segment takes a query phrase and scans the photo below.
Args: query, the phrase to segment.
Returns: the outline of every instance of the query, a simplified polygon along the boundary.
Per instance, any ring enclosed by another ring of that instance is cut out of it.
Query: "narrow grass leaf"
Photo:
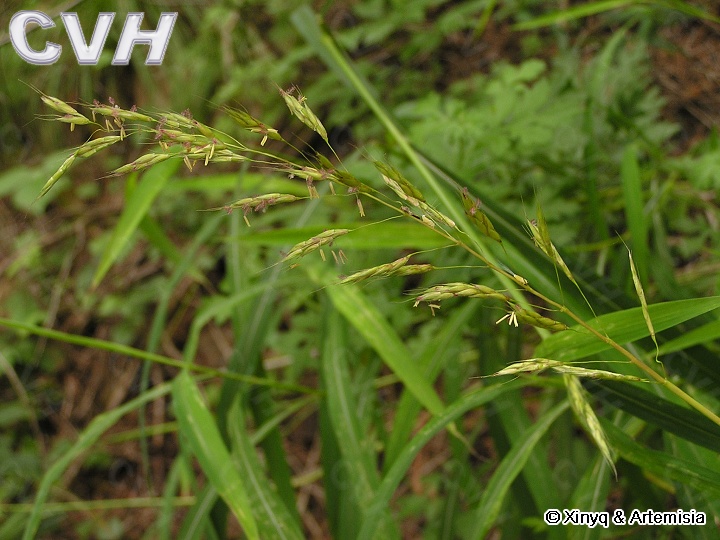
[[[661,397],[654,393],[627,383],[612,381],[587,381],[583,386],[597,398],[614,407],[624,411],[679,437],[714,451],[720,453],[720,427],[710,420],[696,411],[679,405]]]
[[[212,485],[206,485],[200,493],[196,497],[196,504],[191,507],[183,520],[177,540],[201,540],[203,532],[210,530],[214,531],[209,522],[208,515],[218,499],[219,495]],[[212,534],[211,532],[208,538],[211,538]]]
[[[691,487],[715,499],[720,498],[720,472],[716,469],[712,469],[701,466],[696,461],[684,459],[661,451],[649,449],[637,443],[620,429],[607,420],[601,419],[602,425],[610,440],[620,457],[648,472],[663,478],[672,480]]]
[[[173,399],[176,415],[180,428],[180,433],[184,436],[208,479],[236,517],[249,539],[260,539],[258,528],[243,479],[235,468],[212,415],[205,404],[199,390],[188,371],[182,371],[173,382]]]
[[[22,536],[26,521],[26,516],[22,514],[15,514],[10,516],[2,515],[2,523],[0,523],[0,540],[15,540]]]
[[[169,160],[155,166],[142,176],[142,180],[130,196],[110,240],[102,253],[99,265],[93,277],[92,286],[96,287],[107,273],[127,244],[155,199],[160,193],[165,185],[180,165],[179,160]]]
[[[609,346],[578,325],[567,331],[550,336],[538,346],[535,352],[537,356],[566,362],[583,358],[610,348]],[[674,326],[720,307],[720,296],[667,302],[649,305],[646,311],[653,322],[654,331],[658,332]],[[644,318],[641,308],[633,308],[601,316],[588,322],[590,326],[621,344],[633,342],[648,336],[649,330]]]
[[[672,353],[715,340],[720,339],[720,320],[716,320],[684,333],[676,338],[664,343],[659,347],[658,354],[661,355]]]
[[[644,212],[641,175],[637,155],[637,148],[633,143],[626,147],[622,157],[621,170],[621,177],[624,199],[626,220],[631,237],[631,245],[637,270],[633,278],[644,284],[648,283],[649,250],[647,240],[647,224]]]
[[[568,394],[570,404],[577,418],[587,433],[595,443],[602,455],[617,477],[617,472],[615,468],[612,452],[604,432],[594,411],[585,394],[585,392],[578,378],[572,375],[564,374],[563,378]]]
[[[367,502],[373,500],[380,480],[375,464],[375,455],[373,447],[373,439],[362,432],[357,412],[359,407],[355,400],[349,370],[347,357],[348,347],[346,339],[346,322],[332,309],[327,309],[324,323],[324,339],[322,365],[323,384],[327,399],[327,409],[336,439],[341,442],[339,446],[344,466],[348,468],[348,474],[353,480],[352,496],[357,509],[361,515],[347,518],[355,520],[360,524]],[[397,531],[393,531],[387,516],[382,516],[382,538],[388,538],[388,534],[397,537]]]
[[[352,325],[375,350],[392,371],[396,374],[414,396],[434,415],[438,415],[444,410],[444,405],[433,388],[422,375],[418,367],[411,359],[411,355],[397,334],[380,312],[367,298],[358,286],[352,285],[330,286],[325,289],[336,308]],[[334,279],[329,270],[318,265],[306,265],[305,269],[312,281],[320,285],[325,285]]]
[[[233,310],[237,308],[244,303],[250,301],[269,289],[276,286],[282,286],[283,282],[268,282],[266,281],[247,288],[241,292],[228,297],[218,296],[214,297],[199,310],[193,319],[188,334],[186,344],[183,350],[183,358],[185,362],[189,364],[193,362],[196,355],[202,330],[205,326],[215,318],[226,319],[230,317]]]
[[[144,405],[169,393],[171,389],[170,383],[157,386],[136,398],[116,408],[96,416],[82,432],[75,443],[48,469],[41,480],[34,503],[23,534],[23,540],[30,540],[36,537],[41,517],[43,506],[49,495],[51,487],[61,476],[72,462],[92,447],[102,434],[114,425],[126,414]]]
[[[156,248],[164,258],[177,265],[183,261],[183,254],[154,219],[146,214],[140,223],[139,227],[152,246]],[[187,271],[188,275],[195,281],[199,283],[207,283],[207,280],[195,265],[195,259],[191,261],[191,266]]]
[[[703,467],[713,470],[717,470],[718,457],[716,453],[669,434],[664,433],[664,450],[679,458],[694,462]],[[677,499],[679,508],[692,508],[710,515],[716,516],[720,515],[720,498],[714,497],[706,492],[702,492],[675,481]],[[717,525],[714,520],[709,520],[704,527],[693,528],[697,530],[696,537],[700,540],[714,540],[717,535]]]
[[[635,0],[605,0],[603,1],[586,3],[564,9],[560,11],[541,16],[530,20],[515,24],[513,28],[518,31],[534,29],[561,23],[586,17],[607,11],[633,4]]]
[[[257,385],[264,385],[275,388],[284,388],[291,391],[306,393],[316,392],[311,388],[266,378],[258,377],[223,371],[208,367],[194,364],[189,365],[184,362],[117,343],[99,339],[86,337],[62,332],[8,319],[0,318],[0,326],[11,328],[21,333],[28,333],[64,342],[101,350],[106,350],[120,355],[124,355],[143,360],[182,369],[186,368],[195,372],[215,377]]]
[[[411,440],[405,445],[390,469],[384,476],[380,485],[376,491],[373,500],[369,502],[361,530],[357,536],[358,540],[370,540],[374,538],[379,538],[376,533],[382,516],[389,505],[394,492],[405,477],[416,456],[432,438],[462,415],[471,410],[483,406],[507,392],[519,389],[526,385],[528,381],[516,380],[508,383],[495,385],[473,390],[455,401],[444,410],[442,414],[429,420]]]
[[[437,334],[433,336],[423,348],[417,363],[427,381],[433,383],[445,364],[455,358],[452,354],[452,345],[459,342],[459,337],[466,323],[480,307],[480,303],[468,302],[460,306],[452,312]],[[421,406],[411,393],[405,390],[397,406],[393,422],[393,427],[386,446],[384,458],[384,470],[388,471],[413,432]]]
[[[606,503],[610,490],[610,466],[602,456],[597,456],[586,469],[567,503],[567,508],[580,508],[584,511],[593,511],[600,512],[606,510]],[[570,526],[567,530],[567,537],[571,540],[599,540],[602,536],[602,527],[584,527]]]
[[[293,518],[263,473],[263,468],[256,452],[255,447],[245,427],[245,419],[238,400],[231,409],[228,419],[228,431],[232,444],[232,457],[237,469],[247,485],[247,490],[251,505],[254,510],[259,532],[262,539],[301,540],[303,536],[298,524]]]
[[[264,376],[264,369],[261,360],[268,334],[275,325],[280,316],[277,307],[279,293],[277,289],[270,286],[256,301],[234,310],[232,316],[232,323],[235,340],[235,350],[228,363],[228,371],[240,373],[256,373]],[[246,385],[225,381],[221,389],[217,410],[218,421],[223,437],[228,438],[226,430],[230,408],[238,395],[247,396],[256,424],[264,424],[275,415],[273,396],[268,392],[258,392]],[[278,490],[279,495],[291,513],[296,514],[296,494],[291,482],[291,472],[282,442],[283,438],[278,429],[273,429],[261,443],[268,463],[268,473]],[[247,273],[247,265],[233,264],[243,259],[243,252],[240,246],[231,246],[229,250],[231,269],[230,280],[234,294],[239,294],[255,282]],[[308,202],[300,215],[294,222],[294,227],[303,227],[317,208],[319,200],[315,199]],[[270,273],[263,276],[263,282],[268,285],[277,284],[285,269],[278,265]],[[241,236],[239,215],[235,214],[231,218],[231,231],[233,235]]]
[[[158,517],[155,523],[155,529],[157,532],[158,540],[170,540],[170,533],[172,529],[172,522],[175,508],[172,502],[179,489],[180,483],[181,467],[185,466],[182,459],[175,459],[173,462],[163,487],[163,504]]]
[[[655,4],[672,9],[676,10],[687,15],[716,23],[720,23],[720,17],[717,16],[696,6],[690,4],[681,0],[655,0]]]
[[[359,518],[360,514],[355,508],[355,502],[351,491],[343,488],[350,482],[347,471],[343,464],[343,459],[340,449],[340,445],[335,435],[329,413],[327,399],[322,399],[319,406],[318,423],[321,445],[320,463],[324,473],[322,481],[326,500],[326,506],[325,513],[332,538],[343,538],[353,536],[353,532],[359,530],[353,521],[355,517]],[[350,512],[345,512],[343,507],[347,504],[352,505]],[[327,471],[333,471],[334,475],[329,475]]]
[[[187,273],[191,275],[195,274],[200,282],[204,282],[206,278],[193,266],[198,250],[214,234],[222,219],[219,215],[206,221],[193,238],[183,256],[178,252],[179,257],[172,273],[165,285],[156,306],[148,334],[146,348],[147,352],[154,353],[158,349],[163,334],[165,330],[171,299],[181,280]],[[145,432],[146,422],[145,409],[140,409],[138,420],[141,432],[140,445],[143,469],[148,484],[152,487],[152,480],[149,473],[149,452]],[[147,362],[143,365],[140,382],[141,393],[149,386],[151,363]],[[146,226],[151,230],[157,228],[157,232],[152,234],[164,235],[164,233],[150,217],[146,215],[141,223],[141,228],[147,235]],[[167,239],[174,250],[175,248],[171,241]]]
[[[566,399],[548,411],[527,431],[525,436],[510,451],[503,459],[483,492],[480,502],[474,512],[475,518],[470,538],[484,538],[499,515],[506,496],[513,482],[522,470],[536,445],[552,424],[568,407],[569,403]]]

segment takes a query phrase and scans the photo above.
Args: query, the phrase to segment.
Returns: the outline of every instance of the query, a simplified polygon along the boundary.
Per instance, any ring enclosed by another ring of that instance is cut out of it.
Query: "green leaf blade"
[[[110,239],[101,256],[100,262],[92,280],[92,286],[96,287],[102,280],[128,243],[132,235],[139,226],[152,204],[179,166],[180,161],[171,159],[154,166],[143,175],[143,179],[131,194]]]
[[[355,285],[329,286],[325,289],[337,310],[341,313],[375,350],[392,371],[396,374],[409,390],[432,414],[437,415],[443,411],[444,405],[436,392],[423,376],[415,363],[411,361],[411,355],[398,335],[379,311]],[[318,265],[306,265],[305,269],[314,283],[322,285],[332,282],[330,271]]]
[[[187,438],[191,449],[211,483],[237,518],[249,539],[256,540],[260,538],[258,528],[244,483],[232,461],[213,418],[203,400],[199,390],[188,371],[184,371],[174,380],[172,393],[178,422],[180,426],[180,432]]]
[[[245,420],[237,400],[230,411],[228,432],[232,442],[232,458],[237,468],[248,487],[248,494],[251,505],[254,510],[261,538],[271,540],[301,540],[303,536],[297,522],[295,522],[275,490],[273,490],[267,478],[263,473],[263,469],[252,442],[244,424]]]
[[[536,356],[566,362],[580,359],[606,350],[611,347],[580,326],[574,326],[570,330],[550,336],[538,346],[535,352]],[[647,311],[657,333],[720,307],[720,296],[705,298],[673,301],[649,305]],[[630,343],[649,336],[650,334],[641,306],[601,316],[588,322],[590,326],[602,333],[606,333],[610,338],[620,344]]]

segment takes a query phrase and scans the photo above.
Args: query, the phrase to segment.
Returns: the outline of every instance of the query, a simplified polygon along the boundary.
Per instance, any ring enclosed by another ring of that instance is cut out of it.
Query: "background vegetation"
[[[582,350],[574,330],[554,334],[526,325],[495,324],[507,311],[494,300],[447,299],[437,309],[412,305],[420,290],[446,282],[478,283],[501,291],[527,283],[539,293],[525,298],[544,310],[543,294],[590,320],[597,314],[628,331],[619,343],[712,411],[718,411],[717,313],[720,157],[717,132],[718,12],[713,2],[543,2],[531,0],[319,2],[303,10],[284,2],[173,3],[85,0],[50,6],[42,2],[4,3],[0,16],[4,26],[19,9],[76,10],[87,31],[100,10],[119,14],[98,67],[78,66],[62,27],[29,35],[35,47],[49,39],[65,46],[55,66],[25,65],[0,32],[0,277],[0,538],[299,538],[622,537],[717,537],[720,514],[720,427],[657,384],[570,379],[557,373],[485,379],[511,363],[540,356],[631,376],[642,374],[614,350]],[[388,191],[372,161],[388,162],[423,192],[429,204],[452,216],[456,186],[468,187],[503,239],[502,247],[485,238],[487,254],[502,265],[495,274],[462,249],[450,249],[437,231],[363,196],[363,218],[353,196],[332,196],[325,181],[316,184],[320,197],[310,199],[306,181],[268,164],[198,162],[191,170],[175,159],[124,176],[107,174],[156,148],[149,128],[74,165],[43,198],[36,198],[47,181],[97,127],[47,121],[57,113],[42,102],[40,94],[58,97],[89,116],[81,104],[113,102],[158,117],[189,110],[194,119],[289,164],[317,166],[316,150],[371,188]],[[706,527],[546,527],[541,518],[547,508],[698,510],[708,515]],[[140,47],[127,68],[109,65],[125,12],[141,11],[153,22],[161,11],[180,12],[163,66],[147,67]],[[339,286],[337,278],[415,253],[411,262],[435,265],[435,272]],[[531,240],[526,219],[536,218],[541,206],[550,235],[586,297]],[[297,85],[328,131],[328,142],[291,115],[278,90]],[[308,254],[295,269],[281,261],[291,247],[328,229],[353,229],[324,252]],[[258,212],[202,211],[273,191],[308,199]],[[630,247],[657,332],[660,366],[641,311],[625,244]],[[240,110],[276,129],[290,144],[245,132],[236,120]],[[569,387],[594,408],[601,423],[592,427],[568,406]],[[418,160],[451,195],[449,208],[418,167]],[[616,473],[597,447],[603,430]],[[573,325],[564,313],[542,310],[543,315]]]

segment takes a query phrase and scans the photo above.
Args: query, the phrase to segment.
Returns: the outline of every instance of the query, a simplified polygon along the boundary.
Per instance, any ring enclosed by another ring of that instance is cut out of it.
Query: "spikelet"
[[[521,308],[515,311],[516,316],[519,321],[529,325],[554,331],[568,330],[568,326],[562,323],[546,317],[544,317],[533,311],[529,311]]]
[[[116,176],[144,169],[173,157],[171,154],[164,154],[148,153],[150,154],[145,154],[139,157],[134,161],[111,171],[110,175]]]
[[[71,130],[74,130],[75,125],[86,125],[92,123],[89,119],[80,113],[70,105],[59,99],[54,97],[42,94],[41,99],[45,104],[63,115],[55,118],[58,121],[70,124]]]
[[[86,158],[93,155],[99,151],[112,145],[122,140],[120,136],[106,136],[88,141],[79,148],[74,154],[78,157]]]
[[[480,298],[487,299],[491,298],[506,301],[507,297],[501,293],[489,287],[482,285],[457,282],[435,285],[423,291],[416,299],[414,306],[416,307],[421,302],[435,302],[457,297]]]
[[[528,220],[528,226],[534,242],[545,254],[549,258],[550,258],[577,287],[579,286],[572,273],[560,255],[550,238],[549,230],[543,212],[538,204],[537,213],[537,221]]]
[[[45,184],[42,189],[36,200],[40,198],[46,194],[53,186],[65,173],[71,166],[76,159],[76,155],[72,154],[63,162],[59,168],[50,178]]]
[[[253,197],[241,199],[221,208],[229,213],[234,209],[239,208],[243,209],[243,216],[247,225],[251,226],[246,215],[252,211],[259,212],[263,212],[269,207],[277,204],[288,203],[300,200],[300,198],[290,194],[270,193]],[[219,210],[219,208],[215,208],[212,210]]]
[[[43,94],[42,93],[41,99],[44,103],[54,110],[65,115],[73,115],[82,116],[78,111],[68,104],[61,100],[57,98]]]
[[[390,165],[377,161],[373,163],[382,176],[385,182],[398,196],[416,206],[419,206],[419,202],[426,202],[422,193],[395,168]]]
[[[398,276],[405,276],[421,274],[429,272],[437,268],[430,264],[415,264],[413,265],[407,265],[397,269],[393,275]]]
[[[483,235],[502,244],[502,240],[487,215],[480,210],[480,201],[475,199],[469,194],[469,190],[466,188],[461,189],[461,196],[465,213],[480,231]]]
[[[92,123],[89,119],[82,115],[64,115],[64,116],[56,118],[56,120],[61,122],[70,124],[71,131],[75,130],[74,129],[75,125],[86,125]]]
[[[378,161],[373,163],[380,172],[385,183],[403,200],[419,209],[423,212],[419,219],[429,226],[433,228],[437,225],[445,225],[456,229],[456,223],[450,218],[426,203],[424,196],[419,190],[396,169],[389,165]]]
[[[119,108],[118,106],[110,106],[97,103],[89,107],[94,119],[96,114],[106,117],[111,117],[116,119],[132,121],[153,122],[153,118],[147,115],[138,112],[132,109],[128,110]]]
[[[559,373],[569,374],[577,377],[581,377],[596,380],[609,380],[629,382],[648,382],[642,378],[601,370],[584,368],[554,360],[539,358],[534,358],[511,364],[490,376],[514,375],[522,373],[539,373],[549,369]]]
[[[269,127],[244,111],[225,106],[224,111],[238,124],[245,129],[251,132],[263,135],[261,145],[263,147],[268,138],[275,140],[282,141],[283,139],[277,130]]]
[[[305,241],[299,243],[292,247],[285,257],[281,260],[284,262],[305,256],[307,254],[317,250],[323,246],[331,244],[338,237],[346,234],[350,231],[347,229],[330,229]]]
[[[294,87],[287,91],[280,89],[280,94],[291,112],[296,117],[307,126],[319,134],[324,141],[329,144],[327,132],[325,128],[319,119],[309,107],[304,96],[298,91],[299,98],[296,98],[293,94],[297,89]]]
[[[228,209],[242,208],[246,213],[253,209],[256,212],[265,210],[268,207],[277,204],[293,202],[300,200],[300,198],[291,194],[271,193],[253,197],[240,199],[223,208]]]
[[[45,195],[62,176],[69,170],[76,158],[87,158],[102,150],[123,139],[119,136],[107,136],[87,141],[65,160],[56,172],[50,178],[45,184],[38,195],[37,199]]]
[[[191,147],[187,149],[184,156],[186,159],[197,160],[203,160],[207,162],[219,163],[238,162],[243,162],[248,160],[247,157],[237,154],[228,149],[218,150],[214,149],[211,144],[200,147]]]
[[[404,276],[423,273],[431,271],[434,267],[430,264],[406,265],[412,255],[408,255],[392,262],[366,269],[345,277],[341,278],[340,284],[356,283],[362,281],[375,278],[397,276]]]

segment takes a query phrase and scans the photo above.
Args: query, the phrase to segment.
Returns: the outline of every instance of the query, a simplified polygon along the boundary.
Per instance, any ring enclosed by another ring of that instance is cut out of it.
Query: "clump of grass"
[[[500,304],[507,313],[495,322],[533,327],[541,336],[589,338],[618,353],[647,377],[641,378],[607,370],[586,368],[555,358],[528,358],[496,371],[492,376],[527,376],[549,371],[559,374],[575,416],[598,448],[609,469],[614,471],[616,454],[591,405],[588,393],[578,381],[582,379],[659,384],[719,426],[720,419],[712,410],[656,371],[653,365],[612,337],[598,321],[585,319],[566,306],[562,296],[557,299],[536,290],[528,279],[510,270],[511,260],[497,260],[483,243],[484,238],[505,246],[503,239],[479,200],[465,186],[457,186],[454,202],[459,208],[439,207],[393,165],[383,162],[372,162],[379,175],[376,185],[358,178],[348,171],[332,149],[333,161],[322,155],[300,154],[302,159],[289,159],[265,149],[268,138],[291,146],[278,131],[243,111],[224,109],[240,128],[260,138],[259,148],[248,147],[231,134],[219,131],[192,118],[191,113],[151,113],[100,104],[69,104],[43,95],[48,105],[64,116],[53,118],[58,121],[68,118],[85,119],[96,128],[92,138],[76,149],[44,186],[40,196],[45,195],[78,158],[84,158],[136,136],[147,144],[142,156],[110,172],[110,176],[118,176],[179,159],[189,170],[221,163],[241,163],[271,170],[305,182],[309,197],[277,192],[250,194],[211,211],[232,213],[238,209],[249,227],[249,214],[268,211],[280,205],[323,204],[315,184],[328,183],[333,197],[355,199],[360,217],[371,217],[380,206],[392,212],[393,218],[411,220],[447,241],[446,249],[463,250],[504,283],[498,287],[490,274],[485,284],[451,281],[428,286],[414,293],[414,307],[426,304],[434,314],[441,303],[460,298],[475,302]],[[439,268],[431,264],[410,264],[414,253],[331,280],[302,258],[317,253],[326,262],[324,249],[356,231],[348,228],[333,228],[329,222],[327,229],[293,245],[275,264],[292,268],[302,264],[312,268],[307,273],[324,281],[345,315],[357,311],[356,322],[367,325],[361,332],[387,334],[387,329],[372,318],[368,304],[359,305],[354,286],[370,280],[421,274],[430,280]],[[388,339],[391,344],[385,360],[418,399],[435,417],[430,429],[424,429],[417,437],[428,437],[444,428],[461,442],[466,442],[452,421],[469,407],[470,400],[461,400],[446,411],[426,381],[406,368],[409,356],[402,344]],[[248,531],[254,531],[254,520],[247,517],[247,496],[237,496],[214,465],[201,443],[210,437],[226,457],[221,435],[209,421],[200,426],[185,423],[183,430],[194,435],[193,449],[204,469],[212,469],[211,482],[224,486],[219,492]],[[536,220],[528,220],[529,234],[541,251],[579,290],[581,285],[554,245],[540,208]],[[341,400],[346,412],[355,407],[343,389],[349,385],[341,357],[331,352],[323,368],[334,399]],[[302,95],[280,91],[292,114],[328,143],[327,132]],[[206,420],[209,415],[189,377],[178,378],[173,388],[175,399],[190,405]],[[642,316],[654,338],[655,330],[647,303],[641,298]],[[391,494],[396,475],[387,474],[379,491]],[[333,418],[342,434],[357,428],[346,424],[347,417]],[[347,350],[344,338],[340,335],[329,338],[336,350]],[[366,469],[356,471],[370,488],[375,481]],[[342,250],[332,252],[337,263],[346,258]],[[565,404],[552,410],[552,419],[569,405]],[[409,459],[413,452],[407,448],[397,458]],[[536,439],[547,425],[538,423]],[[265,494],[278,506],[277,495]],[[91,112],[87,116],[79,112],[84,106]],[[373,515],[368,515],[365,523],[373,523]],[[388,221],[384,219],[374,223],[379,227]],[[372,526],[382,526],[380,516]],[[329,416],[340,414],[332,409]]]
[[[131,135],[141,135],[157,144],[160,151],[147,151],[135,160],[112,171],[111,175],[119,175],[149,167],[168,159],[181,159],[191,171],[200,160],[205,167],[211,163],[248,162],[306,180],[311,199],[318,196],[313,183],[324,181],[346,188],[348,194],[365,197],[425,226],[474,256],[493,272],[513,281],[520,288],[571,319],[580,327],[621,354],[658,384],[662,385],[720,426],[720,417],[698,402],[635,355],[566,307],[561,300],[550,299],[533,288],[527,279],[512,272],[504,265],[495,263],[486,254],[467,241],[468,231],[461,230],[455,221],[427,201],[421,190],[390,164],[378,161],[372,162],[393,195],[383,193],[354,177],[339,161],[335,164],[320,154],[301,164],[268,152],[247,147],[229,134],[220,132],[193,119],[189,111],[183,113],[145,114],[133,109],[121,109],[112,99],[110,106],[100,104],[86,105],[94,117],[98,114],[105,118],[105,125],[97,123],[97,137],[89,140],[76,150],[44,186],[41,196],[71,167],[76,157],[86,157],[121,141]],[[523,323],[540,329],[560,332],[570,330],[566,324],[540,314],[490,287],[480,284],[448,283],[430,287],[418,295],[414,304],[426,303],[434,310],[440,301],[458,297],[500,300],[508,305],[510,312],[498,322],[507,319],[510,324]],[[541,208],[535,220],[527,221],[532,239],[548,257],[579,288],[577,281],[553,244]],[[357,272],[340,280],[341,285],[378,277],[430,272],[433,267],[425,265],[407,267],[408,256],[395,261]],[[279,90],[291,113],[307,126],[317,132],[328,145],[327,131],[298,90],[294,88],[290,91]],[[471,195],[467,187],[460,187],[458,194],[466,215],[484,236],[501,243],[502,239],[488,217],[481,209],[481,202]],[[280,262],[293,262],[308,254],[319,250],[324,261],[323,246],[330,246],[338,237],[351,233],[349,229],[330,229],[293,246]],[[246,216],[249,211],[263,211],[274,205],[296,203],[300,198],[289,194],[267,193],[241,199],[224,207],[227,212],[240,207]],[[261,136],[261,147],[268,138],[285,141],[278,131],[242,111],[226,108],[226,112],[242,129]],[[86,124],[91,122],[72,106],[56,98],[43,95],[42,99],[48,106],[64,115],[54,120],[63,121],[68,116]],[[654,333],[644,298],[641,294],[643,315],[654,338]],[[361,217],[366,213],[359,205]]]

